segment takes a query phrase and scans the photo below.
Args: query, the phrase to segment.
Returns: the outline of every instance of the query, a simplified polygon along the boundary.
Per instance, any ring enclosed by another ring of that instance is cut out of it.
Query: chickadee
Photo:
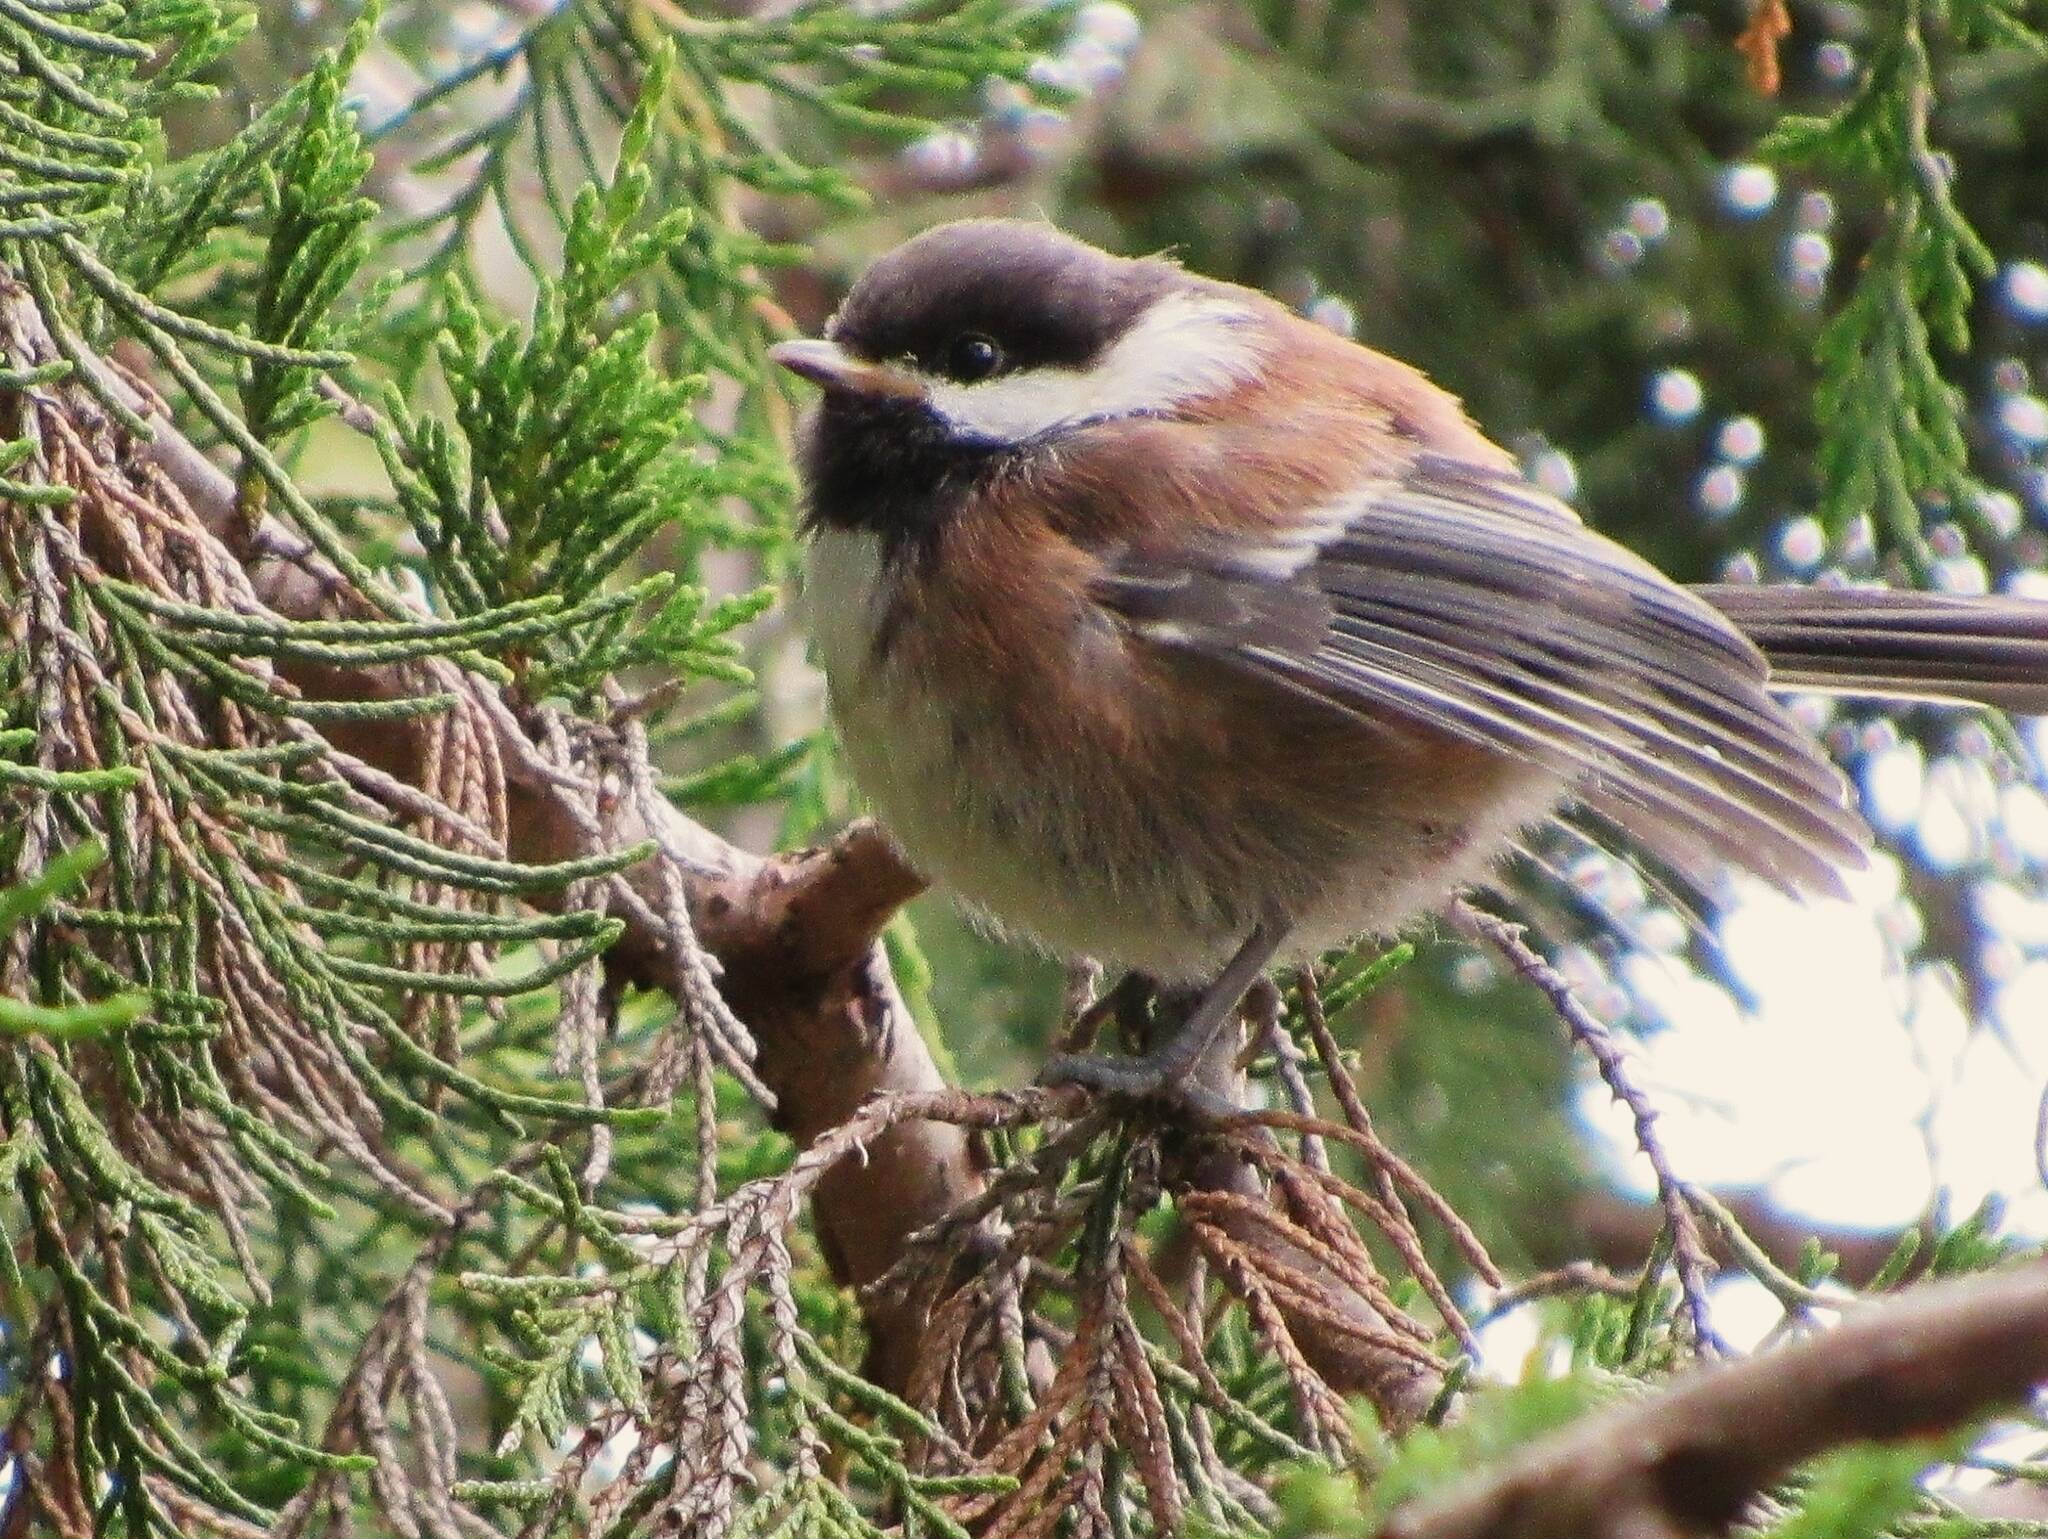
[[[1789,892],[1836,891],[1867,837],[1838,773],[1767,691],[1774,687],[1964,700],[2048,712],[2048,604],[1891,591],[1675,584],[1538,488],[1426,377],[1249,291],[1157,259],[1122,259],[1035,223],[972,220],[929,230],[873,264],[818,340],[781,343],[769,355],[824,392],[802,435],[808,610],[853,776],[919,869],[1000,924],[1062,952],[1112,960],[1167,985],[1205,984],[1176,1037],[1141,1060],[1058,1060],[1046,1077],[1136,1091],[1176,1082],[1202,1057],[1262,969],[1368,933],[1391,934],[1486,875],[1527,830],[1573,807],[1591,813],[1682,870],[1730,864]]]

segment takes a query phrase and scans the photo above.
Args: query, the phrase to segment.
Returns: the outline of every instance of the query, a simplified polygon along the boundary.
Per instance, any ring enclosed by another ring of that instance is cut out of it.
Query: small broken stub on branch
[[[1782,41],[1791,35],[1793,22],[1785,0],[1754,0],[1749,22],[1735,40],[1735,49],[1745,58],[1749,82],[1762,95],[1777,96],[1782,84],[1782,71],[1779,51]]]

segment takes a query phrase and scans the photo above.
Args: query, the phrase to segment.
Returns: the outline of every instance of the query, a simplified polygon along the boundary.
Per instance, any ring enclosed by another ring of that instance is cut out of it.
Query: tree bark
[[[2019,1400],[2048,1378],[2048,1264],[2037,1260],[2008,1271],[1927,1286],[1855,1309],[1835,1328],[1791,1347],[1694,1373],[1533,1444],[1489,1478],[1465,1483],[1447,1497],[1401,1510],[1383,1527],[1381,1539],[1675,1539],[1726,1533],[1741,1518],[1752,1498],[1807,1458],[1853,1441],[1906,1439],[1944,1432]]]

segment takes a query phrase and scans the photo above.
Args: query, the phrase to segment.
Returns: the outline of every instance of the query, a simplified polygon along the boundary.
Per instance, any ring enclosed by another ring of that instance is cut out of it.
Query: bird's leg
[[[1105,1022],[1114,1021],[1126,1045],[1143,1045],[1149,1031],[1149,1009],[1158,991],[1157,983],[1148,974],[1132,971],[1127,973],[1109,990],[1081,1011],[1071,1028],[1053,1043],[1062,1053],[1079,1054],[1091,1047]]]
[[[1168,1040],[1139,1056],[1120,1058],[1097,1054],[1061,1054],[1049,1059],[1037,1078],[1044,1085],[1075,1084],[1105,1092],[1138,1096],[1183,1091],[1192,1071],[1206,1057],[1253,982],[1258,978],[1286,935],[1286,925],[1264,921],[1256,927],[1214,980],[1206,986]]]
[[[1161,986],[1149,974],[1133,973],[1120,980],[1110,996],[1119,1039],[1127,1048],[1139,1049],[1150,1045],[1153,1018],[1162,994]]]

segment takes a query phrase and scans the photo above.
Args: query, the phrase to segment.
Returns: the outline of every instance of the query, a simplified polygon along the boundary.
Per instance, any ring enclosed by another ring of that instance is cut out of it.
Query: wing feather
[[[1631,836],[1678,864],[1695,865],[1705,852],[1794,890],[1839,890],[1838,867],[1859,860],[1863,825],[1843,804],[1842,778],[1767,694],[1765,658],[1724,615],[1602,536],[1520,476],[1455,458],[1425,453],[1406,469],[1302,520],[1315,536],[1247,557],[1203,545],[1126,557],[1103,578],[1098,597],[1142,634],[1228,662],[1372,720],[1391,713],[1561,772]]]

